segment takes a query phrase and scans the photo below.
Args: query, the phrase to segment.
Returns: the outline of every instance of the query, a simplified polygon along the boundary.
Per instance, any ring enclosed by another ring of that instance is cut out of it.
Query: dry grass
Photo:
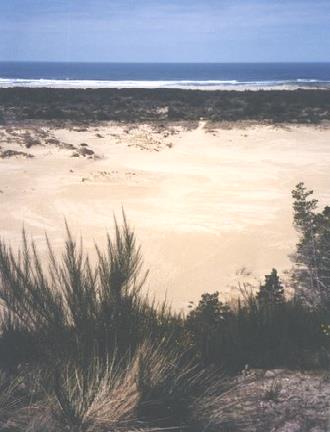
[[[134,431],[138,430],[151,431],[161,430],[165,431],[186,429],[191,431],[193,426],[199,425],[203,417],[199,418],[205,402],[210,405],[208,397],[219,402],[226,386],[222,377],[210,372],[202,371],[183,359],[183,355],[169,350],[166,344],[157,346],[146,343],[141,345],[131,360],[123,367],[113,360],[103,364],[98,360],[94,361],[87,371],[73,365],[67,365],[55,379],[44,371],[30,375],[35,377],[35,385],[39,386],[38,397],[27,396],[25,405],[21,403],[14,405],[2,404],[6,417],[6,423],[1,430],[11,430],[19,432],[40,432],[44,431],[55,432],[65,431],[76,432]],[[13,390],[9,399],[11,404],[17,394]],[[27,393],[32,389],[25,387]]]

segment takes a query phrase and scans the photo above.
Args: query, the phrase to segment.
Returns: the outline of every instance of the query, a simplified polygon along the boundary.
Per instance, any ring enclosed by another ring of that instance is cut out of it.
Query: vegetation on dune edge
[[[0,431],[56,431],[92,432],[146,430],[167,430],[212,431],[245,429],[235,398],[229,395],[236,390],[235,374],[248,368],[274,368],[311,369],[328,367],[330,346],[329,329],[330,288],[328,251],[330,246],[328,207],[319,213],[311,192],[301,183],[293,190],[294,208],[294,224],[299,234],[288,291],[274,268],[257,289],[247,285],[241,286],[242,294],[238,301],[222,302],[218,293],[206,293],[186,316],[174,313],[166,304],[159,304],[144,295],[142,290],[147,274],[143,269],[142,257],[133,232],[128,225],[124,213],[122,224],[115,223],[114,236],[108,236],[105,252],[96,247],[96,261],[92,264],[80,242],[75,241],[68,228],[64,252],[60,258],[56,255],[48,238],[48,263],[41,262],[36,245],[23,233],[21,250],[16,253],[0,240],[0,296],[1,302],[0,373]]]
[[[218,122],[255,121],[259,122],[305,124],[319,124],[330,121],[330,90],[315,89],[240,91],[216,90],[212,91],[168,89],[94,89],[2,88],[0,92],[0,123],[7,124],[20,121],[43,120],[60,121],[61,126],[66,121],[82,122],[86,123],[100,121],[148,122],[185,121],[195,122],[203,118],[212,122]]]

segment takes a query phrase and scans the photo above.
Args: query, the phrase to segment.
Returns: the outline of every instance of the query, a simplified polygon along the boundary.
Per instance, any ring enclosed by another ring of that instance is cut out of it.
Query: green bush
[[[227,306],[221,303],[218,298],[219,293],[203,295],[199,304],[187,317],[186,328],[196,352],[204,365],[215,364],[235,372],[241,370],[247,365],[253,368],[275,368],[288,367],[292,368],[307,367],[311,355],[318,355],[325,347],[329,349],[329,341],[322,332],[322,324],[326,318],[323,311],[309,309],[298,301],[290,300],[272,304],[262,302],[254,295],[248,295],[245,299],[237,301],[236,305]],[[309,367],[319,367],[316,359]]]
[[[23,249],[17,254],[0,241],[0,296],[3,306],[1,317],[0,362],[9,377],[15,378],[25,371],[25,377],[22,383],[27,401],[12,412],[5,406],[6,415],[18,431],[56,431],[92,432],[153,427],[180,427],[197,421],[192,406],[200,396],[207,397],[211,382],[216,383],[218,395],[222,390],[222,378],[203,371],[183,349],[183,319],[168,310],[165,304],[159,305],[149,301],[141,292],[147,273],[142,271],[142,257],[124,215],[122,227],[115,222],[114,240],[108,235],[106,253],[96,247],[96,260],[94,266],[67,229],[67,238],[62,259],[56,257],[48,238],[48,264],[40,259],[35,244],[29,242],[23,231]],[[14,402],[19,395],[16,391],[11,397]]]
[[[88,257],[73,238],[68,228],[65,250],[61,259],[57,258],[48,239],[48,265],[41,262],[35,244],[28,242],[26,235],[23,231],[23,248],[17,255],[0,240],[0,298],[4,306],[1,318],[2,336],[0,343],[0,362],[14,365],[35,359],[48,364],[55,364],[64,360],[88,362],[95,355],[105,358],[115,351],[121,356],[129,351],[133,354],[137,346],[147,338],[151,341],[180,330],[180,319],[173,314],[164,306],[158,308],[140,293],[148,273],[142,271],[142,260],[140,250],[136,245],[134,234],[129,228],[124,215],[122,228],[115,221],[115,230],[114,241],[108,235],[106,253],[96,247],[97,254],[96,263],[92,266]]]

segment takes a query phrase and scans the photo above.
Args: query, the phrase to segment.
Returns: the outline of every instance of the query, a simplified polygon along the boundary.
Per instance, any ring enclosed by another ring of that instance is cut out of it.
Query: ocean
[[[237,89],[326,88],[330,88],[330,63],[156,63],[57,63],[35,62],[0,62],[0,87],[37,87],[60,88],[175,88],[198,89]]]

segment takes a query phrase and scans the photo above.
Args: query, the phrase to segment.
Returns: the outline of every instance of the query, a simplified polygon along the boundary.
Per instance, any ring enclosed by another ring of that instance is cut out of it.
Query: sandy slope
[[[93,240],[102,241],[105,231],[112,227],[112,214],[124,206],[129,219],[135,227],[144,252],[146,264],[151,270],[149,287],[163,298],[165,291],[178,307],[182,307],[190,300],[196,300],[203,291],[226,290],[234,283],[236,270],[244,265],[261,276],[275,266],[281,270],[289,267],[288,255],[295,244],[295,234],[292,228],[290,191],[297,182],[303,181],[317,192],[317,196],[323,204],[330,203],[330,129],[308,126],[280,127],[250,125],[243,128],[217,128],[212,131],[204,129],[205,125],[202,121],[197,129],[187,130],[177,124],[170,129],[141,125],[137,127],[120,124],[108,124],[96,127],[56,129],[48,125],[0,130],[1,150],[11,149],[29,152],[34,158],[10,157],[0,160],[0,224],[2,236],[10,240],[14,246],[18,245],[22,222],[38,241],[46,229],[59,247],[63,238],[63,220],[65,216],[74,231],[83,234],[86,245],[92,248]],[[77,150],[65,148],[64,144],[71,144],[78,149],[86,142],[99,158],[71,157]],[[39,143],[27,149],[23,147],[26,130],[30,135],[39,137]],[[54,141],[45,143],[50,136]]]
[[[225,418],[232,426],[232,430],[243,430],[247,432],[328,432],[330,428],[330,396],[329,373],[322,371],[313,372],[293,371],[277,369],[271,370],[247,370],[235,378],[238,385],[225,395],[222,401],[217,403],[218,409],[213,410],[215,414],[209,413],[214,422],[221,422]],[[222,411],[221,406],[229,407]]]

